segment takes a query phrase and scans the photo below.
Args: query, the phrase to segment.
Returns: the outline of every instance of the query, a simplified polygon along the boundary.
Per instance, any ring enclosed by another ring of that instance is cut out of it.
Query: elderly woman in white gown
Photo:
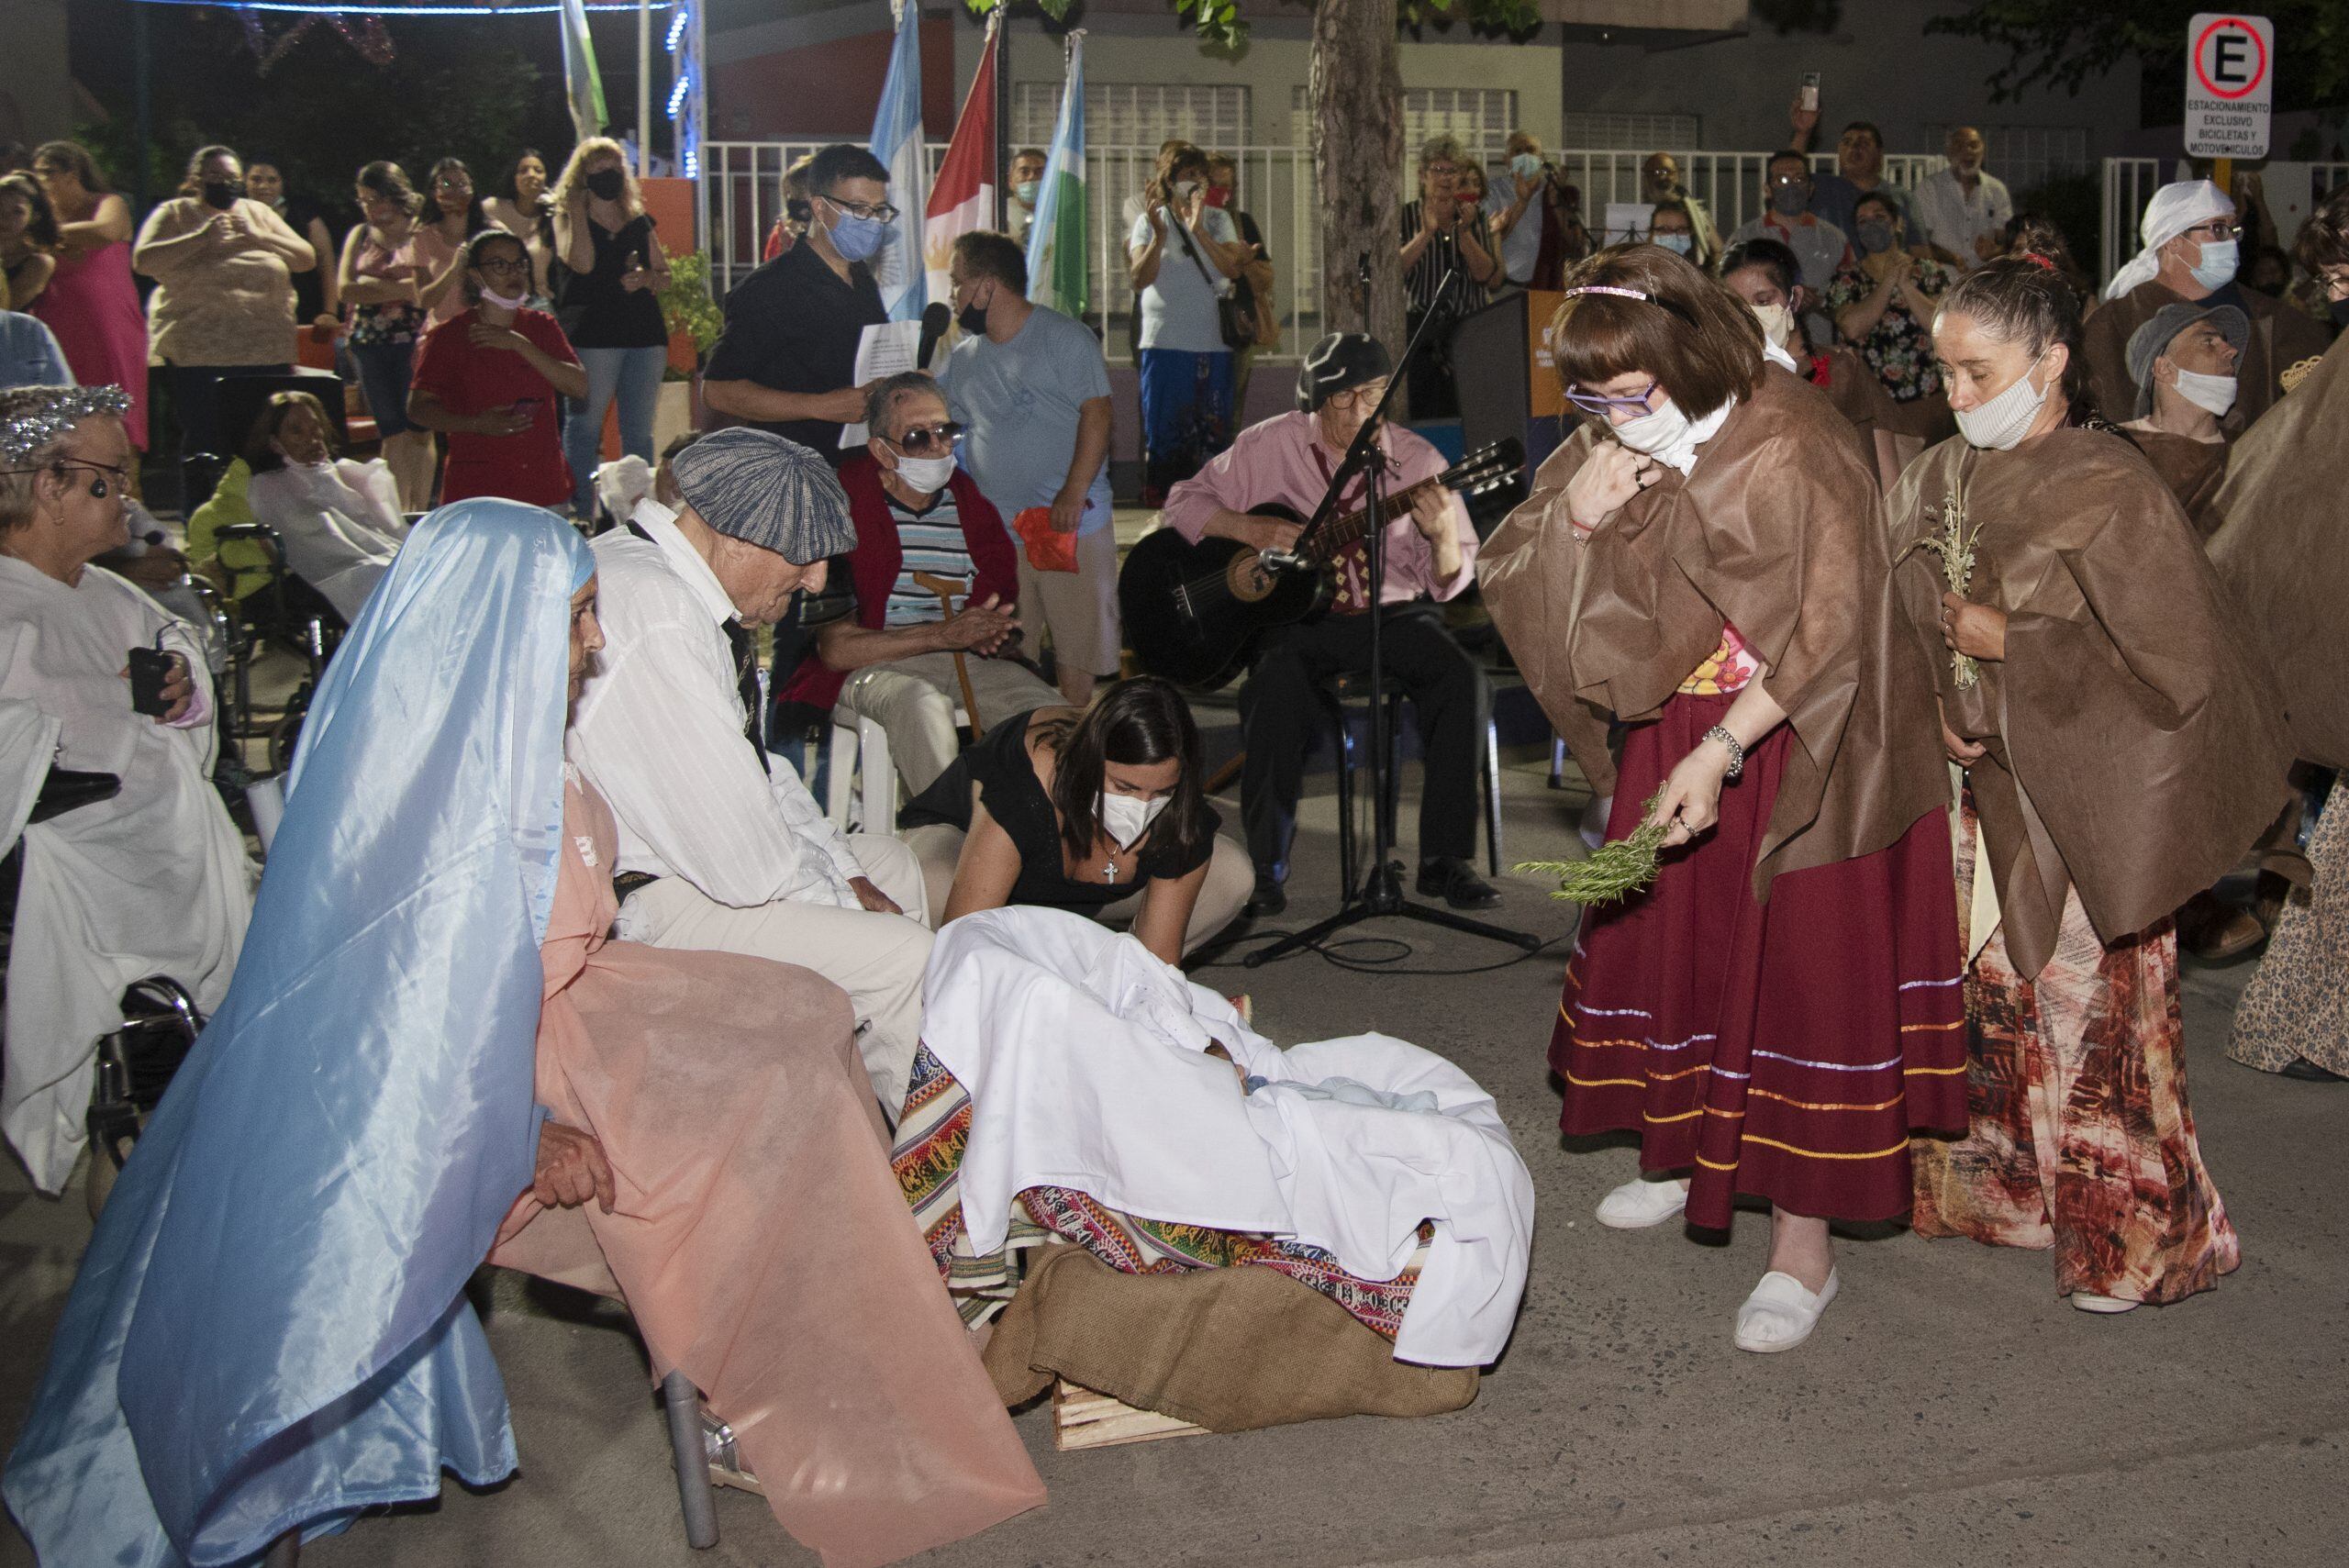
[[[24,854],[7,975],[0,1126],[42,1191],[61,1191],[82,1148],[97,1039],[121,1025],[120,996],[128,984],[158,973],[178,980],[207,1012],[224,995],[244,936],[252,883],[243,841],[209,780],[217,745],[209,678],[194,632],[136,586],[89,562],[127,542],[126,501],[134,453],[119,415],[129,405],[118,387],[21,388],[0,391],[0,804],[11,805],[3,851],[21,834]],[[115,775],[119,793],[26,827],[22,809],[51,767]],[[128,668],[132,649],[159,649],[173,656],[154,713],[135,712]]]
[[[385,573],[406,534],[392,474],[382,460],[362,462],[340,456],[334,450],[332,427],[322,406],[307,392],[274,394],[257,422],[244,454],[252,473],[246,494],[255,519],[273,528],[283,545],[289,572],[322,594],[348,625]]]

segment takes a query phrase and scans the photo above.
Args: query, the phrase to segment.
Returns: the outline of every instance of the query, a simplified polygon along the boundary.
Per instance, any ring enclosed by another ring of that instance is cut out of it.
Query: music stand
[[[1336,511],[1341,495],[1356,472],[1364,475],[1369,527],[1364,529],[1365,584],[1371,618],[1368,671],[1371,731],[1369,773],[1373,824],[1372,853],[1358,885],[1346,888],[1338,912],[1245,957],[1244,967],[1253,968],[1322,940],[1328,935],[1370,919],[1395,915],[1535,951],[1542,939],[1412,901],[1402,894],[1402,862],[1393,858],[1394,841],[1386,800],[1389,750],[1384,687],[1383,589],[1386,565],[1383,474],[1388,462],[1378,443],[1389,405],[1405,382],[1408,369],[1443,315],[1442,307],[1459,278],[1456,268],[1446,272],[1421,321],[1393,370],[1384,395],[1361,428],[1330,478],[1322,499],[1298,539],[1311,538]]]

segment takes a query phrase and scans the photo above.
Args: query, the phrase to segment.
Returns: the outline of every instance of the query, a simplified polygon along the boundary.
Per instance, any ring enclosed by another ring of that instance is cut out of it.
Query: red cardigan
[[[857,541],[848,562],[855,590],[857,623],[869,629],[882,628],[889,596],[902,569],[903,552],[878,463],[869,454],[853,457],[839,470],[839,478],[849,498]],[[973,479],[958,465],[948,485],[974,571],[971,599],[983,602],[992,594],[1006,610],[1015,605],[1018,595],[1017,554],[998,512],[985,497]],[[829,669],[811,647],[777,695],[779,703],[805,703],[827,710],[835,703],[849,673]]]

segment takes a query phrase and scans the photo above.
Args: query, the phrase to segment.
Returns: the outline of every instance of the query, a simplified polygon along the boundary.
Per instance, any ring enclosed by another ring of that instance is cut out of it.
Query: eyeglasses
[[[107,476],[114,481],[114,495],[128,495],[131,471],[128,468],[104,464],[89,461],[60,458],[48,466],[55,470],[85,470]]]
[[[906,430],[895,443],[909,455],[919,456],[935,451],[942,453],[952,450],[964,435],[964,427],[959,423],[950,421],[931,426],[916,426]]]
[[[1422,172],[1431,177],[1455,177],[1464,172],[1459,166],[1449,163],[1437,163],[1424,166]]]
[[[900,215],[900,209],[887,203],[867,204],[843,201],[826,194],[818,198],[842,212],[857,217],[876,221],[885,225],[895,222]]]
[[[1661,384],[1653,379],[1645,389],[1634,395],[1620,396],[1586,392],[1576,388],[1568,388],[1564,395],[1576,408],[1596,417],[1606,418],[1612,409],[1620,408],[1633,409],[1642,415],[1652,412],[1648,402]]]
[[[2243,227],[2211,219],[2183,231],[2184,236],[2191,239],[2221,241],[2231,239],[2240,240],[2245,232]]]
[[[478,270],[487,273],[506,275],[518,275],[529,271],[529,262],[524,260],[504,259],[483,259],[473,263]]]
[[[1809,183],[1809,176],[1807,172],[1791,174],[1775,174],[1768,177],[1768,183],[1773,188],[1794,186]]]

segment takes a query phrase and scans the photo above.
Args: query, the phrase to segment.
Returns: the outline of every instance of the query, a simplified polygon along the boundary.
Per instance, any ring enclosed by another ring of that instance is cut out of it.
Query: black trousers
[[[1303,758],[1314,735],[1327,726],[1319,688],[1334,675],[1366,673],[1369,661],[1370,617],[1329,615],[1318,621],[1284,628],[1266,639],[1238,696],[1245,748],[1241,807],[1248,847],[1259,872],[1285,871],[1302,784]],[[1473,858],[1478,816],[1476,781],[1479,739],[1489,713],[1490,693],[1483,673],[1444,628],[1436,605],[1423,601],[1381,610],[1386,672],[1409,696],[1422,744],[1426,773],[1418,825],[1419,856]]]

